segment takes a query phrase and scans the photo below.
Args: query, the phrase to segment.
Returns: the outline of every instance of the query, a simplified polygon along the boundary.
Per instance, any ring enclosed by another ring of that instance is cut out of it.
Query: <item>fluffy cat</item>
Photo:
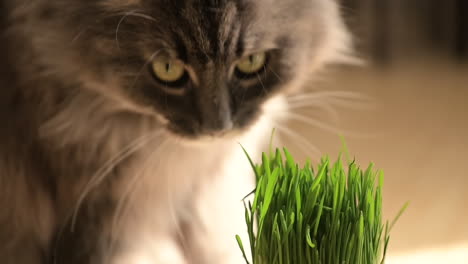
[[[287,110],[287,96],[298,91],[323,65],[348,59],[350,41],[339,15],[337,3],[330,0],[1,0],[1,16],[0,117],[3,123],[0,133],[0,259],[3,264],[77,263],[144,264],[182,264],[239,263],[243,262],[233,235],[244,232],[242,197],[252,189],[251,171],[238,143],[244,145],[254,158],[259,155],[279,117],[278,111]]]

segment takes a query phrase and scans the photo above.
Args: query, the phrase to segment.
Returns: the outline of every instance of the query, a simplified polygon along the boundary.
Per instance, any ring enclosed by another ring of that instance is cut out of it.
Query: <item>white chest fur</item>
[[[239,234],[244,237],[242,241],[249,241],[245,236],[244,210],[242,198],[255,188],[252,169],[241,147],[244,146],[252,157],[259,157],[262,147],[266,145],[273,127],[273,119],[266,114],[245,134],[238,139],[218,140],[209,143],[189,146],[169,141],[155,148],[159,148],[144,161],[129,170],[133,173],[141,173],[142,177],[134,177],[135,183],[126,183],[118,192],[118,196],[128,196],[128,207],[122,206],[121,214],[114,223],[116,236],[123,236],[126,243],[126,248],[113,263],[154,264],[170,264],[187,263],[174,238],[179,230],[180,218],[190,221],[197,219],[196,228],[192,228],[192,250],[196,250],[197,260],[188,263],[206,264],[213,263],[239,263],[241,257],[234,235]],[[278,110],[277,102],[272,102]]]

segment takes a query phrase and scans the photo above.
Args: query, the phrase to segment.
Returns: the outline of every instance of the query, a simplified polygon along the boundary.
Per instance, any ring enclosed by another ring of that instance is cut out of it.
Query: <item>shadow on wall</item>
[[[343,8],[343,12],[348,22],[358,39],[358,50],[379,65],[385,65],[402,59],[406,60],[419,59],[430,54],[447,57],[460,62],[466,62],[468,58],[468,0],[414,0],[410,1],[404,0],[340,0]]]

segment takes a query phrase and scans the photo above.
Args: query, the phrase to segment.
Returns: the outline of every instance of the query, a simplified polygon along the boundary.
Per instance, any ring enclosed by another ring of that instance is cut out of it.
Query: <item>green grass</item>
[[[286,149],[282,152],[277,149],[275,153],[263,154],[262,163],[256,166],[248,157],[256,174],[257,184],[254,200],[246,205],[245,217],[249,236],[252,261],[247,259],[241,238],[237,235],[237,240],[247,263],[260,264],[371,264],[384,263],[387,248],[389,241],[389,234],[392,224],[382,222],[382,195],[383,173],[375,170],[372,164],[364,171],[354,161],[345,166],[339,157],[333,164],[328,157],[323,158],[315,170],[309,162],[301,168]]]

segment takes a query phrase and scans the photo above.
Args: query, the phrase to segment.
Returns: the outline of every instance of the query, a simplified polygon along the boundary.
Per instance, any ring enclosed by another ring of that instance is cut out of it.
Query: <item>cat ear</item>
[[[326,14],[323,18],[328,28],[323,43],[322,49],[318,58],[323,65],[330,64],[341,64],[361,66],[365,64],[363,59],[356,54],[353,44],[353,39],[343,20],[339,10],[339,6],[335,1],[323,4],[324,12],[321,14]]]
[[[322,51],[324,64],[341,64],[359,66],[363,66],[365,63],[363,59],[359,57],[354,48],[353,39],[351,35],[346,28],[343,22],[339,21],[332,27],[328,33],[329,37],[327,45],[325,45]]]

